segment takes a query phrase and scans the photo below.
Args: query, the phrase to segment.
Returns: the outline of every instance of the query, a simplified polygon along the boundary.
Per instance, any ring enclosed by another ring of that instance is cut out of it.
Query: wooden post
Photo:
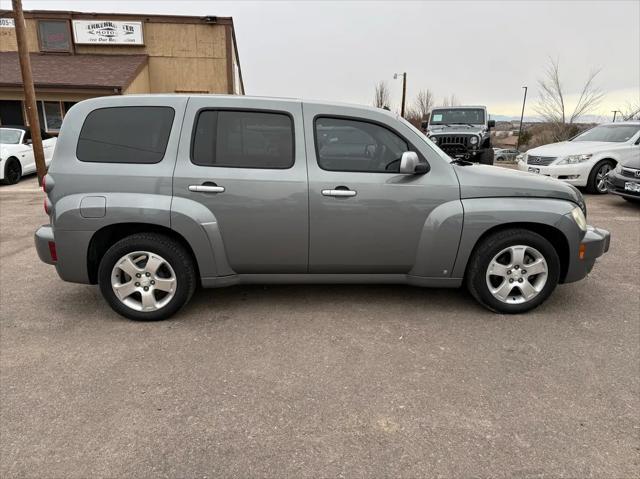
[[[32,145],[39,184],[42,185],[42,181],[46,173],[46,168],[40,127],[33,81],[30,60],[26,35],[26,27],[21,0],[12,0],[12,4],[14,13],[15,29],[21,70],[24,88],[25,104],[32,140]]]
[[[405,71],[403,74],[403,83],[402,98],[401,113],[401,117],[404,118],[405,116],[405,112],[406,92],[406,88],[407,74]]]

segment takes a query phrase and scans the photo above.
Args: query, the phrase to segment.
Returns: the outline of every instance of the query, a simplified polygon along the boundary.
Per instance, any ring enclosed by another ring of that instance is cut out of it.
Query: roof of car
[[[11,129],[17,129],[26,131],[30,130],[28,126],[20,125],[0,125],[0,128]]]
[[[640,120],[628,120],[624,121],[620,121],[604,123],[601,125],[640,125]]]
[[[161,93],[156,94],[136,94],[126,95],[127,98],[176,98],[219,97],[236,97],[240,102],[263,101],[275,101],[287,103],[303,103],[309,105],[334,106],[341,107],[362,109],[363,110],[373,111],[395,117],[400,116],[395,112],[384,109],[362,104],[306,99],[286,97],[253,96],[249,95],[213,94],[197,94],[181,93],[173,94],[169,93],[165,94]],[[107,102],[123,97],[118,95],[114,95],[90,99],[89,101],[98,100],[102,102]]]

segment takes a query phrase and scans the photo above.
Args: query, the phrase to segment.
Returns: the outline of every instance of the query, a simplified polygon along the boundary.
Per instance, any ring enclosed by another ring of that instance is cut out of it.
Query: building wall
[[[227,35],[231,35],[231,29],[222,24],[202,24],[147,22],[140,16],[143,23],[144,46],[74,45],[75,54],[149,54],[148,76],[149,92],[154,93],[192,92],[207,93],[230,93],[234,91],[232,82],[228,82],[227,63]],[[18,51],[14,28],[0,28],[0,51]],[[28,44],[30,52],[38,52],[37,19],[26,18]],[[95,19],[120,19],[116,16],[99,14]]]
[[[145,65],[138,75],[131,83],[126,89],[123,93],[126,94],[139,94],[150,93],[149,66]]]

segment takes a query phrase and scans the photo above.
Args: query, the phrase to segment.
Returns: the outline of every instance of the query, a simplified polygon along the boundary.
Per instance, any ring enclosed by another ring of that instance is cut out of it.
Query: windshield
[[[430,119],[430,125],[441,125],[446,124],[450,125],[455,124],[466,124],[483,125],[485,122],[485,113],[483,109],[466,109],[456,108],[454,109],[437,109],[432,111]]]
[[[0,128],[0,144],[19,144],[22,132],[21,130],[12,129]]]
[[[575,137],[570,141],[581,141],[616,142],[625,142],[632,138],[640,129],[640,125],[601,125],[587,131]]]

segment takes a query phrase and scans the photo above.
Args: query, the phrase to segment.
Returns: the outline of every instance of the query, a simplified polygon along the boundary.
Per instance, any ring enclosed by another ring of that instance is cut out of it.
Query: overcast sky
[[[23,0],[24,9],[76,10],[81,11],[233,16],[235,24],[242,70],[247,94],[311,98],[371,104],[375,82],[386,79],[393,92],[393,107],[399,106],[401,80],[393,80],[394,72],[407,71],[409,101],[422,88],[430,88],[439,99],[454,93],[463,104],[487,104],[493,114],[520,115],[523,85],[530,86],[527,113],[532,116],[537,93],[536,80],[541,76],[549,57],[559,58],[564,85],[569,94],[577,94],[590,70],[601,67],[598,83],[608,95],[598,113],[604,115],[628,102],[640,102],[640,0],[606,1],[376,1],[260,1],[110,0]],[[10,8],[10,0],[0,0],[3,8]]]

